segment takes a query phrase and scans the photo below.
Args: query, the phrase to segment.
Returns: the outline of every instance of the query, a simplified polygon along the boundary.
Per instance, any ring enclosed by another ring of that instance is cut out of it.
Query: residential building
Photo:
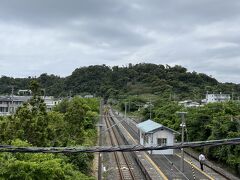
[[[197,102],[195,102],[191,100],[184,100],[186,101],[181,101],[177,104],[182,105],[185,107],[198,107],[201,105]]]
[[[54,106],[56,106],[60,101],[61,103],[61,99],[57,99],[52,96],[44,96],[46,97],[41,97],[43,98],[47,108],[47,111],[51,111]]]
[[[85,95],[84,98],[94,98],[94,96],[89,94],[90,95]]]
[[[0,115],[9,115],[15,113],[17,108],[23,104],[23,103],[27,101],[32,97],[28,96],[0,96]]]
[[[206,103],[223,102],[228,101],[232,98],[231,97],[230,94],[221,94],[223,93],[215,94],[208,94],[207,92],[206,97],[207,98],[202,101]]]
[[[175,141],[175,135],[180,133],[174,131],[174,130],[153,121],[149,119],[150,120],[147,120],[138,124],[137,125],[138,128],[140,132],[139,131],[140,140],[140,144],[146,146],[160,146],[173,145]],[[157,150],[149,151],[149,153],[154,154],[169,154],[169,155],[173,154],[173,149],[168,149],[166,150]]]
[[[18,90],[18,93],[16,93],[20,96],[30,96],[32,93],[32,91],[28,89],[24,89],[26,90]]]
[[[21,106],[23,103],[28,101],[31,97],[32,96],[0,96],[0,116],[14,114],[16,112],[17,108]],[[55,99],[54,97],[50,96],[41,97],[43,98],[47,108],[47,111],[51,111],[54,106],[58,104],[61,100],[59,99]]]

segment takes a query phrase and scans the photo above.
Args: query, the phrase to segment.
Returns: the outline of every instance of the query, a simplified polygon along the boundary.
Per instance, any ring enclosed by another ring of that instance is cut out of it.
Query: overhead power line
[[[8,145],[0,145],[0,152],[24,153],[67,153],[65,154],[72,153],[83,153],[104,152],[110,152],[121,151],[123,152],[140,151],[159,150],[174,149],[189,148],[208,146],[233,145],[240,144],[240,138],[234,138],[230,139],[213,140],[207,141],[201,141],[181,143],[177,143],[173,145],[167,146],[150,146],[148,147],[140,145],[132,145],[110,146],[101,146],[85,147],[79,146],[81,147],[19,147]]]

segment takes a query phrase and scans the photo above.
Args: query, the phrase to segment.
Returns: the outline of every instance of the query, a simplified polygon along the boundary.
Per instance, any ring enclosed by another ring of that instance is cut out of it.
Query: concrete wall
[[[148,144],[145,140],[144,142],[144,136],[143,138],[141,130],[140,132],[140,143],[141,145],[150,146],[155,146],[159,145],[157,143],[157,139],[160,138],[166,138],[167,140],[167,144],[165,145],[173,145],[174,143],[175,138],[174,134],[170,131],[163,129],[164,130],[159,130],[153,133],[154,134],[149,134],[145,135],[148,139]],[[169,149],[167,150],[159,150],[149,151],[149,153],[154,154],[173,154],[173,149]]]

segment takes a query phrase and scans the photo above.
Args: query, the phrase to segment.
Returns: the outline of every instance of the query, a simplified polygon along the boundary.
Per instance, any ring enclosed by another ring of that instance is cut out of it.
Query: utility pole
[[[14,108],[13,103],[13,96],[14,90],[14,86],[11,86],[11,106],[10,113],[13,114],[14,113],[14,109],[13,111]]]
[[[185,143],[184,142],[184,129],[186,126],[185,119],[185,115],[188,113],[186,112],[177,112],[177,115],[178,113],[181,117],[181,122],[180,126],[182,127],[181,137],[182,135],[181,140],[181,144]],[[184,150],[185,149],[181,148],[181,167],[180,169],[183,173],[184,171]]]
[[[130,108],[131,104],[130,106],[131,101],[129,99],[129,113],[131,111]]]
[[[126,119],[127,115],[127,102],[125,102],[125,114],[124,118]]]
[[[46,96],[46,89],[44,88],[42,89],[44,94],[43,93],[44,100]]]
[[[103,144],[103,139],[102,135],[103,129],[102,112],[103,101],[104,100],[100,99],[99,110],[99,115],[100,113],[99,120],[99,146],[102,146]],[[99,156],[98,160],[99,158],[98,165],[98,180],[102,180],[102,161],[103,163],[102,158],[102,154],[103,153],[99,152]]]
[[[149,103],[150,110],[149,108],[150,114],[150,120],[152,117],[152,103],[150,98]]]

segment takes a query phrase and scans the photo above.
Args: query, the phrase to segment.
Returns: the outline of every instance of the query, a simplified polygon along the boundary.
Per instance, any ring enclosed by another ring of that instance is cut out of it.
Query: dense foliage
[[[237,93],[240,89],[240,85],[229,83],[220,83],[215,79],[202,73],[188,72],[186,68],[177,65],[173,67],[161,65],[143,63],[134,65],[130,64],[128,66],[122,67],[117,66],[111,67],[104,65],[99,65],[77,68],[70,76],[63,78],[53,75],[43,74],[36,78],[28,77],[30,78],[12,78],[4,76],[0,77],[0,94],[10,94],[12,85],[13,85],[16,93],[18,89],[26,89],[30,81],[33,79],[37,80],[45,91],[46,95],[52,95],[57,97],[62,96],[66,96],[79,94],[84,95],[89,94],[98,95],[104,97],[121,97],[121,95],[126,94],[132,95],[149,93],[158,95],[171,97],[176,100],[187,98],[191,98],[197,100],[202,99],[206,91],[212,92]],[[234,94],[236,98],[238,95]]]
[[[227,102],[225,103],[217,103],[209,104],[203,107],[195,109],[189,109],[188,120],[188,128],[189,140],[193,141],[194,140],[205,140],[220,139],[229,138],[240,137],[240,106],[239,102]],[[223,146],[207,148],[206,147],[205,151],[209,158],[223,163],[227,165],[232,169],[233,169],[240,175],[240,145],[232,145],[230,146]]]
[[[184,108],[178,105],[177,101],[182,100],[191,99],[199,102],[204,96],[207,91],[217,93],[221,92],[231,94],[234,101],[240,96],[240,85],[231,83],[221,83],[206,74],[193,72],[188,72],[186,68],[177,65],[172,67],[168,66],[142,63],[134,65],[109,67],[105,65],[99,65],[79,68],[74,71],[70,76],[63,78],[53,75],[43,74],[36,78],[31,77],[25,78],[12,78],[4,76],[0,77],[0,94],[10,94],[12,84],[16,93],[20,89],[28,89],[28,85],[33,79],[37,81],[40,86],[36,88],[36,83],[31,84],[33,92],[38,95],[51,95],[59,97],[90,94],[103,97],[113,104],[119,104],[120,110],[124,111],[126,107],[133,115],[140,114],[146,118],[150,118],[150,116],[156,121],[176,130],[179,130],[180,119],[176,113]],[[19,139],[24,142],[27,141],[29,145],[40,146],[92,145],[96,139],[95,121],[98,110],[98,104],[96,99],[84,99],[76,97],[71,100],[64,100],[51,112],[47,113],[43,102],[38,96],[34,96],[32,100],[19,109],[15,115],[5,118],[0,117],[0,141],[7,144],[12,143]],[[197,108],[187,109],[187,140],[191,141],[215,139],[219,139],[231,137],[239,137],[239,119],[240,113],[239,104],[233,101],[226,103],[215,103]],[[240,151],[239,146],[225,146],[222,147],[204,149],[208,157],[226,164],[233,168],[240,175]],[[93,156],[86,154],[64,156],[63,161],[59,160],[57,164],[64,168],[63,162],[69,164],[73,169],[73,171],[77,170],[89,175],[92,157]],[[10,160],[19,157],[14,155],[5,154]],[[0,172],[3,178],[5,173]],[[53,156],[54,162],[57,157]],[[77,174],[73,172],[73,177]]]
[[[169,101],[168,99],[159,98],[153,102],[154,106],[152,116],[155,121],[173,129],[177,131],[181,132],[180,127],[181,120],[177,112],[182,111],[187,112],[186,119],[186,123],[187,127],[186,132],[186,141],[201,141],[210,140],[231,138],[240,137],[240,101],[232,101],[221,103],[210,103],[201,107],[195,108],[187,108],[178,105],[178,103],[173,101]],[[232,169],[240,176],[240,145],[229,145],[227,146],[221,146],[217,147],[203,148],[208,158],[223,164]],[[149,118],[149,108],[142,108],[145,109],[141,111],[145,117],[145,119]]]
[[[58,146],[95,145],[97,138],[96,124],[98,111],[98,99],[86,99],[75,97],[70,100],[65,100],[61,103],[51,112],[46,112],[46,107],[39,95],[38,83],[34,82],[31,84],[34,95],[30,101],[19,108],[15,115],[0,118],[0,140],[1,144],[10,144],[18,146],[37,146],[41,147],[46,146]],[[32,154],[18,154],[2,153],[0,156],[1,162],[0,179],[81,179],[90,179],[92,165],[93,155],[91,154],[60,155]]]

